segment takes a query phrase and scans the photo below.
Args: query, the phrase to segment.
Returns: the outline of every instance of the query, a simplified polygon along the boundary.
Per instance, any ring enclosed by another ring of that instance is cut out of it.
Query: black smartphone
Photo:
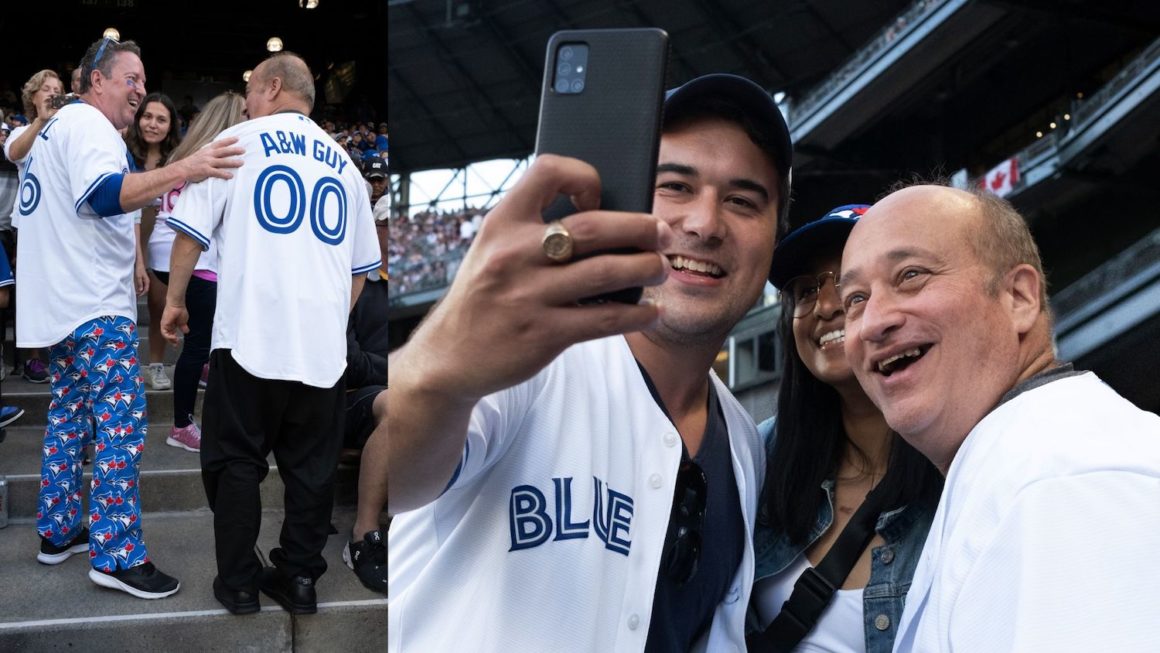
[[[602,182],[601,209],[650,213],[652,207],[669,49],[668,33],[656,28],[563,30],[550,37],[547,49],[535,152],[564,155],[582,160],[597,168]],[[587,299],[581,303],[612,301],[637,304],[643,291],[638,286]],[[557,220],[577,211],[569,198],[561,195],[544,211],[545,222]]]

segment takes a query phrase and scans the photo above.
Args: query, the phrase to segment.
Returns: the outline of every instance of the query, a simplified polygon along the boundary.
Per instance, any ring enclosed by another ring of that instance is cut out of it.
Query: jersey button
[[[629,630],[636,630],[639,626],[640,620],[638,614],[633,614],[628,617],[627,623]]]
[[[881,553],[880,557],[880,561],[884,564],[889,564],[893,561],[894,557],[894,553],[891,549],[887,549]]]
[[[888,615],[884,614],[880,614],[875,617],[874,624],[876,628],[880,631],[885,631],[890,627],[891,621]]]
[[[668,432],[664,434],[663,439],[664,444],[668,447],[672,447],[677,444],[678,438],[676,434],[672,432]]]
[[[650,486],[654,489],[659,489],[662,485],[662,478],[660,474],[655,474],[655,473],[650,476],[649,481]]]

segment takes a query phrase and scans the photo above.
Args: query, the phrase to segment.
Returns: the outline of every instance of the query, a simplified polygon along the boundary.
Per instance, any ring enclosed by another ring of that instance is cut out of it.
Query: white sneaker
[[[153,363],[148,366],[147,380],[150,386],[156,390],[166,390],[171,388],[172,384],[165,372],[163,363]]]

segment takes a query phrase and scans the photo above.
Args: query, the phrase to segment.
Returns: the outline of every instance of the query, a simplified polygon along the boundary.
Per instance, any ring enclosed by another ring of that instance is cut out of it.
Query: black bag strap
[[[879,483],[867,496],[840,534],[832,547],[817,567],[808,567],[796,581],[790,596],[783,605],[779,614],[764,631],[747,636],[747,649],[752,652],[775,653],[790,653],[815,626],[821,614],[831,601],[838,587],[842,585],[875,533],[874,528],[883,503],[882,483]]]

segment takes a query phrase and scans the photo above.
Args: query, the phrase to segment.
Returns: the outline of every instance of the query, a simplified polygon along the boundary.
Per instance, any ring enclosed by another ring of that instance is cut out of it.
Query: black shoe
[[[343,560],[355,573],[364,586],[373,591],[386,594],[387,588],[386,548],[380,529],[365,534],[361,542],[349,541],[343,551]]]
[[[213,579],[213,589],[214,597],[231,613],[235,615],[244,615],[258,612],[260,608],[258,596],[256,592],[244,590],[237,591],[227,588],[218,576]]]
[[[180,583],[177,579],[167,575],[156,568],[152,562],[145,563],[128,569],[119,569],[112,572],[105,572],[95,569],[90,569],[89,576],[94,583],[103,587],[120,590],[142,599],[155,599],[167,597],[177,592],[180,588]]]
[[[37,556],[38,562],[48,565],[56,565],[65,561],[74,554],[87,552],[89,548],[89,530],[83,527],[70,542],[60,546],[55,545],[46,539],[41,539],[40,551]]]
[[[286,610],[292,614],[313,614],[317,612],[316,592],[314,586],[313,579],[303,576],[289,577],[277,567],[265,567],[262,571],[260,577],[260,587],[261,591],[276,601]]]

